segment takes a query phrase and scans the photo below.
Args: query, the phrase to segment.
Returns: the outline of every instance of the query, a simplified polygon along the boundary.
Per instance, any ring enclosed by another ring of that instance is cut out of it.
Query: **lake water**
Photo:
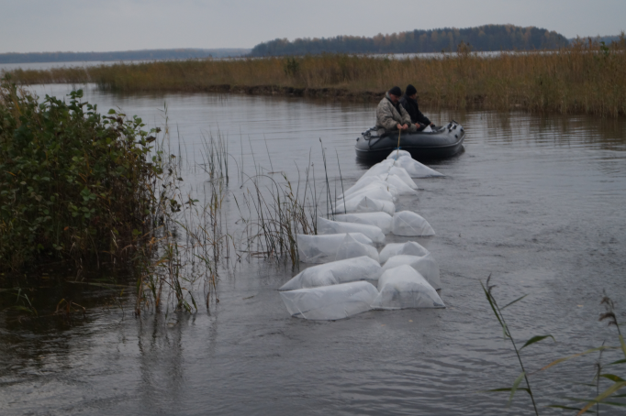
[[[72,325],[13,322],[0,311],[0,415],[223,414],[332,415],[516,415],[533,413],[527,396],[521,390],[507,408],[508,393],[484,393],[491,388],[510,387],[520,371],[510,342],[504,339],[479,284],[491,274],[501,306],[527,293],[527,298],[504,311],[518,345],[534,335],[552,334],[557,340],[535,344],[522,351],[542,414],[562,414],[560,410],[544,408],[550,404],[572,405],[563,396],[592,397],[596,389],[579,383],[593,383],[597,353],[539,372],[540,368],[558,358],[605,344],[617,345],[616,329],[598,321],[603,290],[617,302],[618,319],[626,322],[626,122],[588,117],[540,116],[523,113],[425,111],[438,125],[454,119],[467,129],[464,154],[430,166],[447,175],[444,179],[418,179],[419,196],[401,198],[398,209],[413,209],[428,220],[438,235],[420,239],[440,264],[445,310],[372,311],[336,322],[312,322],[289,317],[276,289],[293,276],[292,270],[258,260],[242,261],[231,272],[222,274],[218,287],[219,304],[210,312],[145,314],[138,318],[116,304],[114,294],[89,291],[79,295],[89,307],[85,319],[76,319]],[[359,133],[373,124],[375,104],[296,100],[285,98],[198,94],[122,95],[102,93],[86,85],[84,95],[104,112],[112,106],[142,117],[149,126],[164,125],[164,102],[173,140],[189,167],[200,162],[203,137],[220,134],[229,141],[229,151],[240,165],[232,170],[231,192],[239,192],[241,170],[254,175],[254,163],[269,172],[285,172],[292,179],[312,161],[321,180],[322,170],[320,138],[327,152],[329,177],[334,184],[339,176],[338,159],[345,186],[353,184],[368,168],[355,160],[354,143]],[[189,170],[185,179],[194,190],[207,180],[201,169]],[[64,95],[68,86],[37,86],[37,94]],[[232,224],[238,215],[232,196],[224,205]],[[601,357],[604,364],[621,358],[614,350]],[[624,414],[604,406],[601,414]],[[388,236],[388,241],[407,241],[399,237]],[[624,377],[623,368],[613,372]]]

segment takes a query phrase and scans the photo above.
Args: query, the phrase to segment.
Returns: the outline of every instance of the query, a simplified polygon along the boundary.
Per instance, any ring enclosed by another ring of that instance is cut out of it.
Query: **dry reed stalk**
[[[102,89],[117,91],[185,91],[238,92],[260,94],[287,94],[307,96],[359,97],[374,100],[391,85],[415,84],[422,105],[464,109],[477,108],[503,110],[522,109],[536,112],[585,113],[601,116],[616,117],[626,115],[626,40],[609,48],[596,44],[579,43],[563,50],[510,53],[504,52],[496,56],[481,56],[468,52],[432,58],[393,59],[369,56],[329,55],[251,59],[166,61],[128,65],[122,64],[84,68],[57,68],[46,71],[14,70],[9,75],[23,84],[96,82]]]

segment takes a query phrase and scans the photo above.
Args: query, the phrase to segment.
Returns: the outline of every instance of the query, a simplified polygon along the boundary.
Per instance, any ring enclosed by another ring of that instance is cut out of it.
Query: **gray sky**
[[[605,35],[616,35],[626,29],[626,0],[335,0],[56,0],[0,0],[0,52],[93,51],[109,51],[168,48],[212,48],[233,47],[250,48],[259,43],[277,38],[326,37],[341,35],[370,36],[410,30],[449,27],[463,28],[487,24],[512,24],[520,26],[535,26],[557,31],[567,37]]]

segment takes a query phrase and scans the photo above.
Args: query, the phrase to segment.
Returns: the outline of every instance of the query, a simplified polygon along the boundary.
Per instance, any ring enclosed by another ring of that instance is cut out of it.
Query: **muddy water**
[[[291,270],[256,261],[239,263],[231,274],[220,277],[218,306],[211,313],[151,315],[136,319],[116,305],[110,293],[80,321],[64,326],[24,326],[0,317],[0,415],[219,414],[326,414],[515,415],[532,413],[527,397],[519,393],[507,409],[507,393],[483,393],[489,389],[510,386],[520,371],[509,342],[504,340],[478,283],[491,274],[501,305],[527,293],[527,297],[504,312],[518,343],[536,335],[552,334],[557,342],[545,341],[522,350],[530,373],[557,358],[602,344],[616,345],[615,329],[597,320],[604,289],[617,302],[620,320],[626,321],[626,211],[626,123],[582,117],[541,117],[524,114],[428,112],[432,120],[442,123],[454,118],[468,129],[463,155],[431,166],[448,176],[443,179],[418,180],[419,196],[402,198],[397,209],[412,209],[428,219],[438,235],[420,240],[440,263],[446,309],[370,312],[337,322],[310,322],[288,317],[276,289],[292,276]],[[320,137],[327,152],[330,179],[338,177],[337,157],[346,186],[354,182],[368,169],[355,161],[353,146],[357,134],[372,123],[374,105],[300,101],[281,98],[195,95],[123,96],[87,91],[87,99],[105,110],[114,105],[142,117],[150,125],[163,125],[163,101],[167,102],[170,128],[182,138],[181,153],[188,162],[201,160],[202,136],[221,134],[228,139],[233,160],[244,161],[231,172],[233,190],[238,186],[238,173],[254,174],[254,163],[270,172],[284,171],[293,178],[311,161],[321,177]],[[574,384],[593,382],[595,355],[531,375],[541,414],[562,414],[543,405],[568,403],[563,396],[591,397],[596,389]],[[185,178],[195,186],[206,180],[199,169]],[[61,95],[65,87],[49,86],[38,91]],[[610,351],[601,358],[605,364],[620,357]],[[227,211],[235,211],[232,200],[227,200]],[[606,408],[602,414],[622,414]]]

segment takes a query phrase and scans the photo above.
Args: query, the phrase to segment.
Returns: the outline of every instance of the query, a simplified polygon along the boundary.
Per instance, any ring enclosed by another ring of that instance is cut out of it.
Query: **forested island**
[[[569,45],[569,40],[557,32],[535,27],[522,27],[511,25],[485,25],[477,27],[460,29],[454,28],[447,28],[428,30],[416,30],[385,35],[379,34],[373,37],[345,36],[340,36],[328,38],[302,38],[291,41],[284,39],[277,39],[256,45],[249,54],[254,57],[315,54],[324,53],[407,53],[454,52],[461,43],[469,45],[473,51],[528,50],[535,50],[556,49]]]
[[[250,52],[250,49],[236,48],[206,49],[187,49],[168,49],[146,50],[127,51],[107,52],[50,52],[28,53],[4,53],[0,54],[0,63],[4,64],[9,63],[66,62],[95,61],[115,61],[176,60],[199,59],[214,58],[235,57],[244,55]]]

